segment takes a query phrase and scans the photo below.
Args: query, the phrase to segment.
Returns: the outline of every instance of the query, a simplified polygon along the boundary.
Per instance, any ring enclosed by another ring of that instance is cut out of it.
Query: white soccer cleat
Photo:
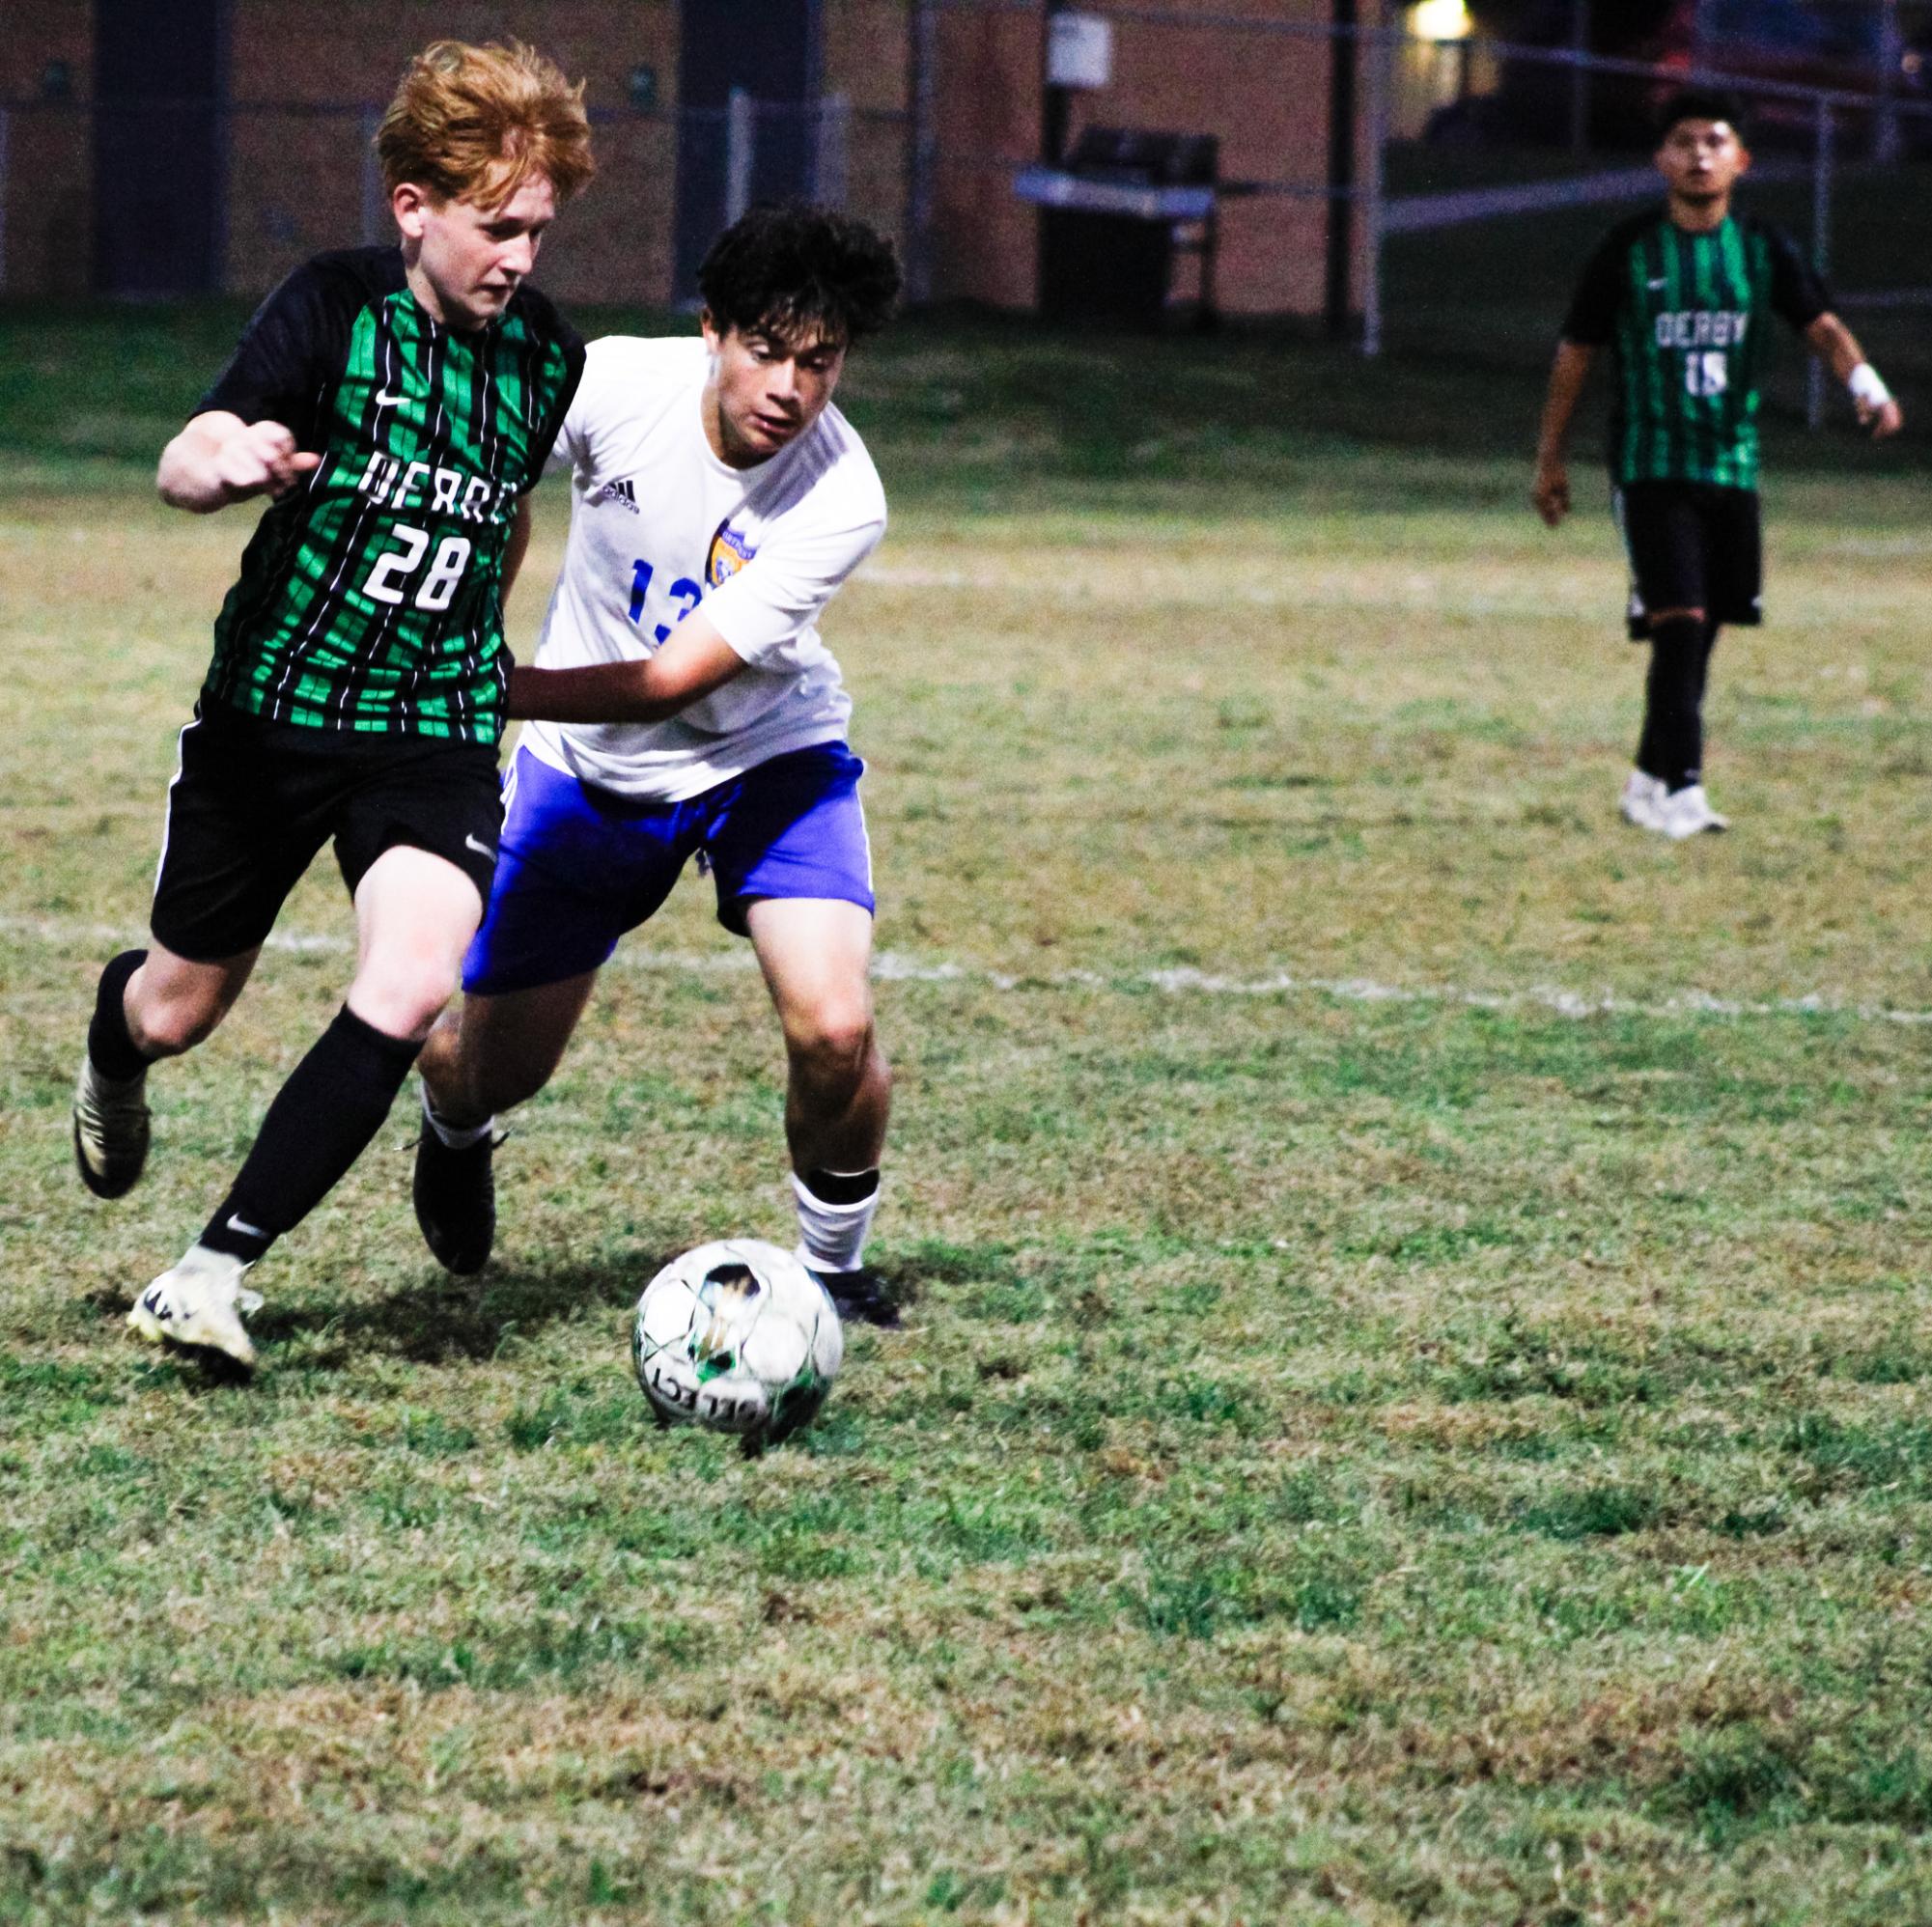
[[[257,1354],[240,1316],[260,1309],[264,1301],[261,1295],[240,1285],[247,1267],[240,1259],[196,1244],[168,1271],[156,1278],[142,1292],[126,1321],[131,1330],[152,1341],[218,1352],[244,1367],[254,1367]]]
[[[1712,808],[1701,783],[1691,785],[1666,796],[1659,809],[1657,826],[1670,839],[1681,841],[1704,832],[1722,832],[1729,828],[1729,820]]]
[[[1659,813],[1666,794],[1662,780],[1635,768],[1626,781],[1619,805],[1621,815],[1634,825],[1650,830],[1660,829]]]

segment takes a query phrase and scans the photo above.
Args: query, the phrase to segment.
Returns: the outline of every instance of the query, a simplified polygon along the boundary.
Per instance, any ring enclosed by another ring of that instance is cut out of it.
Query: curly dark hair
[[[1681,121],[1695,120],[1727,123],[1742,142],[1746,137],[1744,109],[1738,97],[1728,90],[1716,87],[1689,86],[1672,91],[1660,104],[1654,118],[1656,136],[1662,143]]]
[[[864,222],[828,209],[797,202],[754,207],[716,238],[697,271],[699,291],[715,327],[721,332],[770,329],[789,338],[814,330],[845,347],[877,333],[890,318],[902,288],[901,270],[892,243]]]

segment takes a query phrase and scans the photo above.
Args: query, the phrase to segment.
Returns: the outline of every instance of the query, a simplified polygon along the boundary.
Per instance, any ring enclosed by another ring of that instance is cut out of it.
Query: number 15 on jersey
[[[1686,355],[1686,386],[1688,394],[1694,398],[1707,399],[1722,395],[1728,390],[1727,353],[1723,351],[1693,350]]]

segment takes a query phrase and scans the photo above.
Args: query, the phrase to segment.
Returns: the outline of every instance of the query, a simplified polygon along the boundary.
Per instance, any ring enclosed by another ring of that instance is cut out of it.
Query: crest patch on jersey
[[[731,528],[728,520],[718,528],[712,541],[705,568],[707,588],[717,588],[745,567],[757,552],[744,535]]]

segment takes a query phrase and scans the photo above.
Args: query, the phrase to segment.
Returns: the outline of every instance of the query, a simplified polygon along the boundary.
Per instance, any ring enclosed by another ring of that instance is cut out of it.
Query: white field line
[[[1569,1020],[1626,1015],[1653,1020],[1688,1017],[1745,1019],[1847,1016],[1867,1022],[1906,1027],[1932,1027],[1932,1010],[1858,1003],[1819,991],[1763,999],[1743,999],[1694,990],[1649,1000],[1539,985],[1514,991],[1491,991],[1452,984],[1395,985],[1369,978],[1324,978],[1281,971],[1238,977],[1185,966],[1105,972],[1082,969],[1016,973],[882,951],[874,957],[872,976],[880,982],[982,986],[1001,992],[1072,990],[1246,998],[1300,995],[1359,1004],[1434,1005],[1498,1011],[1541,1011]],[[0,936],[61,949],[117,950],[141,943],[145,935],[126,927],[0,914]],[[709,976],[751,974],[757,964],[748,946],[698,955],[650,951],[632,945],[619,951],[610,967],[656,973]],[[265,946],[274,952],[350,956],[355,945],[342,936],[275,932]]]
[[[1554,614],[1601,612],[1603,579],[1616,573],[1608,562],[1588,579],[1573,578],[1568,596],[1553,591],[1531,599],[1451,587],[1442,574],[1413,569],[1398,582],[1367,585],[1357,571],[1337,566],[1303,568],[1289,586],[1204,584],[1173,579],[1150,581],[1151,571],[1113,572],[1098,569],[1022,585],[995,569],[930,568],[919,564],[868,562],[860,579],[886,588],[1022,595],[1036,603],[1044,600],[1084,606],[1118,604],[1195,609],[1225,606],[1231,600],[1251,608],[1379,610],[1542,620]],[[1159,572],[1170,578],[1179,572]]]

